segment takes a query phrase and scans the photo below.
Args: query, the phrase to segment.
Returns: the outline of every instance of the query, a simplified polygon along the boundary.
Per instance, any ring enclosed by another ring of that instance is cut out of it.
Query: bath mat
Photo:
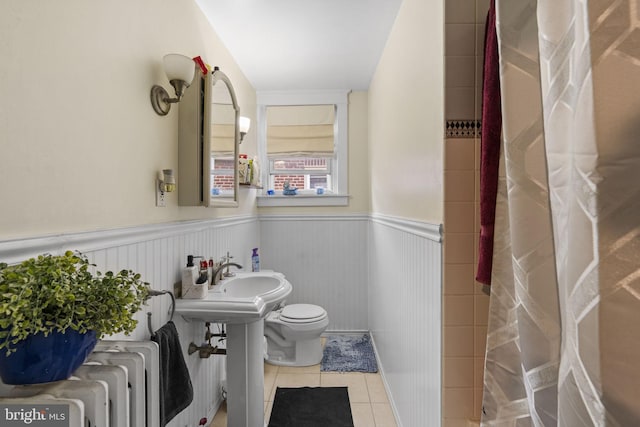
[[[321,371],[354,372],[378,372],[377,364],[370,336],[367,333],[362,335],[342,335],[328,336],[326,340],[321,363]]]
[[[268,427],[354,427],[347,387],[317,387],[285,388],[277,387]]]

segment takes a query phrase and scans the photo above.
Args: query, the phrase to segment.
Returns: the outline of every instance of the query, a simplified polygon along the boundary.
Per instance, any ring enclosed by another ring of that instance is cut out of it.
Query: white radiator
[[[69,427],[154,427],[160,425],[159,380],[159,354],[158,345],[151,341],[114,341],[104,340],[99,342],[84,364],[76,371],[70,379],[53,383],[17,386],[4,385],[0,399],[0,403],[6,404],[41,406],[52,405],[68,405]]]

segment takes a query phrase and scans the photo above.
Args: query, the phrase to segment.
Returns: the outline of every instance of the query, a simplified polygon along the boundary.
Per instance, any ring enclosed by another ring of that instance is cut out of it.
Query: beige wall
[[[0,240],[11,238],[240,214],[255,209],[253,190],[241,190],[241,209],[182,208],[177,206],[177,195],[169,194],[166,208],[155,208],[154,182],[158,169],[177,168],[177,141],[178,107],[174,106],[168,116],[160,117],[153,112],[149,99],[149,90],[154,83],[172,90],[162,70],[161,59],[164,54],[174,52],[192,56],[201,55],[209,64],[219,66],[233,81],[243,114],[255,119],[255,92],[194,2],[181,0],[154,1],[150,0],[95,2],[64,0],[53,2],[27,2],[20,0],[5,0],[0,7],[0,95],[0,199],[3,205],[0,220]],[[255,154],[255,133],[253,129],[243,143],[243,151]]]
[[[375,213],[426,221],[433,223],[441,223],[443,218],[443,189],[444,81],[443,70],[444,66],[443,13],[444,1],[404,0],[371,84],[369,92],[369,146],[371,182],[371,210]]]

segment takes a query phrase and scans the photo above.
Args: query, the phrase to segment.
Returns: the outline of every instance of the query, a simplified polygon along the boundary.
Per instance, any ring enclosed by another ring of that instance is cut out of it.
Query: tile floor
[[[268,421],[273,403],[276,387],[300,387],[307,386],[312,387],[325,386],[329,387],[340,386],[347,386],[349,395],[353,419],[355,427],[397,427],[381,377],[379,373],[354,373],[320,372],[320,364],[307,367],[284,367],[265,364],[264,374],[265,378],[264,390],[265,422]],[[226,416],[226,408],[224,403],[213,420],[209,427],[227,427]]]

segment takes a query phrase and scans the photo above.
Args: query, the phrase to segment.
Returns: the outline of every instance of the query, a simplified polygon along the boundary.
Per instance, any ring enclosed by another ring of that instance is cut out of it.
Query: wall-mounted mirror
[[[213,72],[203,75],[199,72],[193,83],[186,91],[180,104],[179,133],[178,198],[180,206],[233,207],[238,207],[237,196],[238,192],[237,161],[239,150],[239,133],[238,122],[240,113],[234,89],[228,77],[216,67]]]

